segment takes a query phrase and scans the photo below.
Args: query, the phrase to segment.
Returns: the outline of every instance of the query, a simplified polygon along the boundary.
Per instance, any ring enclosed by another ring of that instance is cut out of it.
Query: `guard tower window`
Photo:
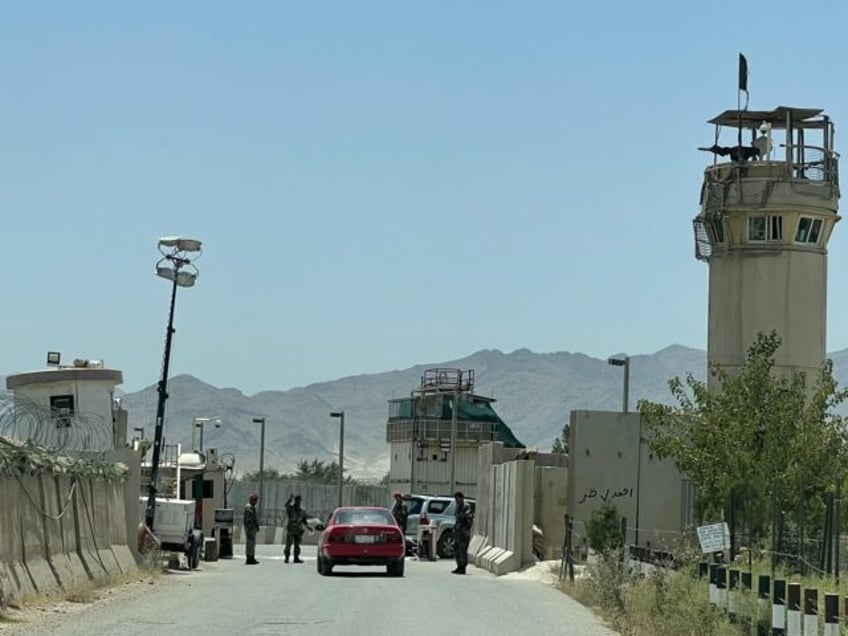
[[[748,220],[748,237],[749,241],[779,241],[783,239],[782,224],[782,216],[776,215],[771,215],[767,216],[751,216]]]
[[[821,233],[822,219],[814,219],[807,217],[801,217],[799,221],[798,227],[795,238],[795,241],[800,243],[817,244]]]
[[[50,405],[51,417],[57,428],[67,428],[71,426],[71,421],[74,414],[74,396],[69,394],[67,395],[55,395],[50,397]]]
[[[708,225],[709,232],[710,232],[713,243],[719,244],[724,242],[724,232],[723,221],[720,219],[716,219],[711,221]]]

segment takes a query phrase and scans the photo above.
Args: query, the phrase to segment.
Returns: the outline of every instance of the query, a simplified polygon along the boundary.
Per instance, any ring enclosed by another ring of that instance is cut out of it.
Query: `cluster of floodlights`
[[[170,281],[181,287],[192,287],[196,282],[199,272],[188,257],[188,253],[197,253],[199,258],[201,251],[201,240],[178,237],[164,237],[159,240],[158,247],[163,256],[156,264],[156,271],[157,275]]]

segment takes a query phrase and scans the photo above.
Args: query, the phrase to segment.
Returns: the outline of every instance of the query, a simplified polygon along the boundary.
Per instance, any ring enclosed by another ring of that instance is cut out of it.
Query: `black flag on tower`
[[[746,97],[745,106],[744,110],[747,110],[749,94],[748,91],[748,68],[747,61],[744,55],[740,52],[739,56],[738,73],[738,89],[740,93],[744,90]]]

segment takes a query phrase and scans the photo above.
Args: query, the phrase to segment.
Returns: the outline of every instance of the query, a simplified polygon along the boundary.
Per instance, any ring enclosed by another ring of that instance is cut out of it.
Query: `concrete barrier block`
[[[469,555],[469,560],[479,567],[483,567],[482,564],[482,558],[493,546],[489,542],[487,538],[484,543],[482,543],[474,553]]]
[[[266,526],[261,528],[257,536],[257,543],[264,544],[273,544],[275,540],[275,535],[277,528],[272,526]]]
[[[493,563],[495,559],[505,552],[503,548],[493,546],[480,556],[480,566],[489,571],[492,571]]]
[[[91,577],[82,560],[78,554],[72,552],[72,553],[66,555],[68,566],[72,574],[73,580],[78,583],[90,581]]]
[[[53,570],[47,560],[39,556],[32,556],[27,559],[25,563],[25,568],[33,582],[37,593],[49,593],[55,591],[59,586],[59,582],[55,575]]]
[[[120,569],[120,572],[126,574],[134,571],[138,568],[138,564],[132,551],[127,545],[119,544],[115,544],[111,546],[111,550],[117,562]]]
[[[119,563],[115,555],[110,548],[101,548],[97,550],[99,561],[102,565],[106,576],[118,574],[121,572]]]
[[[521,565],[521,561],[516,553],[509,551],[504,551],[492,560],[489,571],[498,576],[518,570]]]
[[[19,598],[35,594],[36,590],[30,577],[27,571],[20,563],[14,562],[9,562],[5,563],[0,563],[0,591],[3,603],[7,603]]]
[[[50,562],[56,577],[57,577],[59,586],[64,589],[68,589],[72,588],[81,581],[78,576],[78,573],[73,570],[69,558],[64,553],[55,554],[50,557]],[[81,580],[87,580],[86,576]]]
[[[469,558],[476,555],[482,546],[483,547],[486,543],[486,538],[485,536],[474,534],[470,540],[468,548]]]

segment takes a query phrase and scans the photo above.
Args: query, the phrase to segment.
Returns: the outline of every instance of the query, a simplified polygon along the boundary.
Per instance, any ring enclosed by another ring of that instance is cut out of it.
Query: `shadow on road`
[[[399,578],[397,577],[391,577],[387,572],[371,571],[334,571],[328,576],[335,579],[335,577],[342,578]]]

